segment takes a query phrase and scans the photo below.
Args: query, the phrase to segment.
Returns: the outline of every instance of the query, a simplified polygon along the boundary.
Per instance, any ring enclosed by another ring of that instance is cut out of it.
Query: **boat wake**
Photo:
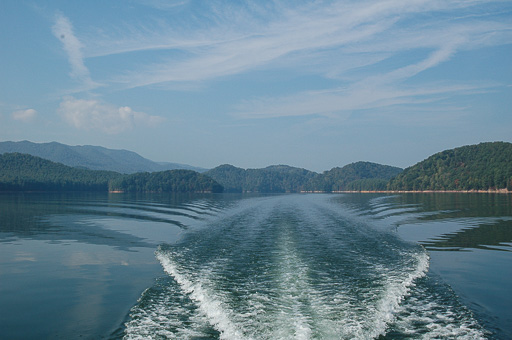
[[[206,226],[189,231],[179,244],[159,246],[156,256],[168,276],[160,278],[154,286],[147,289],[131,312],[125,331],[125,339],[152,338],[185,339],[357,339],[462,338],[473,339],[484,338],[484,334],[469,312],[457,302],[456,296],[445,285],[437,285],[428,275],[428,254],[422,247],[402,241],[394,233],[380,230],[352,216],[338,205],[316,196],[299,195],[295,196],[277,196],[247,200],[231,214],[221,214],[218,219],[210,219]]]

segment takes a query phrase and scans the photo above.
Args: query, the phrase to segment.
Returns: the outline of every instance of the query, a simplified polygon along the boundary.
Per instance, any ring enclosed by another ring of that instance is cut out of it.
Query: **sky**
[[[380,0],[344,1],[300,0],[289,1],[101,0],[78,1],[60,0],[1,0],[0,5],[0,141],[58,142],[70,145],[93,145],[134,151],[151,160],[180,163],[209,168],[228,163],[243,168],[260,168],[275,164],[285,164],[319,172],[358,161],[368,161],[405,168],[446,149],[489,141],[512,141],[512,1],[448,0]]]

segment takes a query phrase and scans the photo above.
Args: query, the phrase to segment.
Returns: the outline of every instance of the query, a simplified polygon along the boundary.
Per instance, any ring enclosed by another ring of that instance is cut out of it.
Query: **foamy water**
[[[402,241],[394,233],[357,218],[326,198],[304,195],[257,198],[246,200],[189,230],[178,244],[159,246],[156,256],[168,276],[160,279],[154,286],[147,289],[131,312],[125,331],[125,339],[159,338],[180,339],[370,339],[380,337],[392,339],[461,339],[474,339],[485,338],[484,333],[469,311],[459,303],[455,294],[445,285],[434,283],[426,275],[429,265],[428,254],[422,247]]]

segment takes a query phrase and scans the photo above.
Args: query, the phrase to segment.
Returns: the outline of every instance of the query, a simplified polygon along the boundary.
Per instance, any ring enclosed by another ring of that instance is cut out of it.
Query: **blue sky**
[[[72,145],[98,145],[110,148],[132,150],[151,160],[183,163],[209,168],[226,163],[245,168],[259,168],[274,164],[286,164],[320,172],[361,160],[403,167],[410,166],[437,152],[459,146],[487,141],[512,141],[512,1],[458,1],[417,0],[401,1],[189,1],[137,0],[115,1],[43,1],[3,0],[0,4],[0,140],[45,142],[54,141]]]

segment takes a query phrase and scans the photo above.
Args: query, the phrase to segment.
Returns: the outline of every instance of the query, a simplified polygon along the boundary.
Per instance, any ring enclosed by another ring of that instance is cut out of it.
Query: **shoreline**
[[[478,190],[472,189],[474,190],[347,190],[325,191],[301,191],[301,193],[388,193],[392,194],[403,193],[462,193],[466,194],[477,193],[503,194],[512,194],[512,191],[505,189],[498,189]]]
[[[462,193],[466,194],[477,193],[500,194],[512,194],[512,191],[505,188],[503,189],[473,190],[341,190],[325,191],[315,190],[311,191],[303,190],[295,192],[296,193],[383,193],[392,194],[415,193]],[[96,193],[119,194],[129,193],[122,190],[95,191],[93,190],[89,191],[85,190],[73,190],[69,191],[65,190],[60,191],[58,190],[26,190],[28,191],[20,190],[0,190],[0,194],[29,193]],[[179,192],[142,191],[133,193],[163,193],[186,194],[217,194],[211,191],[201,191]],[[260,192],[246,191],[240,193],[243,193],[273,194],[270,192]],[[239,194],[239,192],[231,192],[220,192],[220,194]],[[288,193],[294,193],[291,191],[289,192],[275,192],[275,194]]]

